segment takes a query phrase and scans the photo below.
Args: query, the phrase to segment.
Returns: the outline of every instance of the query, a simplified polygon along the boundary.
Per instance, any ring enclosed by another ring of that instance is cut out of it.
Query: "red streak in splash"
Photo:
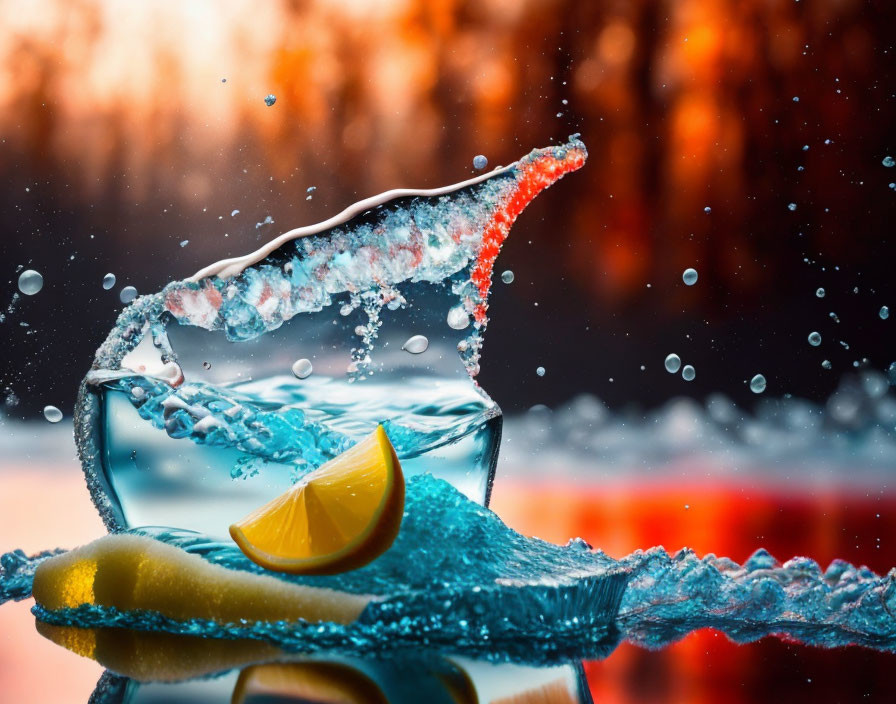
[[[566,148],[563,158],[554,157],[554,148],[543,149],[538,156],[519,167],[517,186],[498,206],[483,233],[481,249],[471,277],[478,290],[481,302],[476,305],[473,312],[476,322],[485,323],[487,306],[486,300],[490,289],[494,262],[509,231],[518,216],[525,208],[540,192],[554,183],[567,173],[577,170],[585,164],[586,153],[583,148]]]

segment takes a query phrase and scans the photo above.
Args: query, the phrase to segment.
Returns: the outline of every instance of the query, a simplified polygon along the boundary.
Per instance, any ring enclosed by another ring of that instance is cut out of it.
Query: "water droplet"
[[[816,296],[819,298],[824,298],[826,294],[826,293],[825,289],[821,287],[819,287],[816,291]]]
[[[485,156],[480,154],[475,156],[473,160],[473,168],[477,170],[482,170],[486,168],[488,164],[488,160]]]
[[[696,374],[695,369],[692,365],[685,365],[682,371],[682,377],[687,381],[691,381],[695,378]]]
[[[112,273],[107,273],[103,278],[102,283],[103,289],[108,290],[114,287],[116,280],[116,276]]]
[[[793,102],[799,102],[799,100],[800,100],[798,96],[795,96],[792,98]]]
[[[766,389],[767,383],[765,377],[761,374],[757,374],[750,380],[750,387],[751,391],[757,394],[763,393]]]
[[[231,217],[234,217],[240,213],[241,212],[237,209],[233,209],[231,213]]]
[[[540,377],[541,377],[545,376],[546,370],[543,366],[538,366],[536,369],[536,374]]]
[[[892,362],[887,369],[887,374],[889,381],[892,386],[896,386],[896,362]]]
[[[423,335],[414,335],[407,340],[402,346],[402,349],[412,354],[421,354],[428,348],[429,342],[428,338]]]
[[[677,354],[671,353],[665,359],[664,363],[666,370],[670,373],[677,373],[681,367],[681,359]]]
[[[41,274],[34,269],[29,269],[22,272],[18,279],[18,287],[21,292],[26,295],[35,295],[43,288],[43,278]]]
[[[54,423],[61,421],[63,417],[63,413],[56,407],[52,405],[46,405],[43,410],[43,414],[47,421]]]
[[[705,207],[704,208],[704,213],[709,214],[711,213],[711,207],[707,206]]]
[[[273,94],[268,94],[264,99],[265,104],[270,107],[274,105],[277,99],[275,95]]]
[[[503,283],[508,284],[512,283],[515,278],[514,272],[510,270],[505,270],[501,275],[501,279]]]
[[[470,325],[470,319],[468,314],[462,305],[457,305],[450,309],[447,315],[447,323],[452,329],[459,330],[464,329]]]
[[[186,240],[182,240],[179,244],[181,248],[182,248],[186,247],[189,243],[189,241],[187,238]]]
[[[889,315],[889,310],[888,306],[882,306],[879,312],[879,317],[883,320],[884,320],[888,319]]]
[[[889,156],[885,156],[882,161],[883,166],[888,168],[892,168],[896,163],[893,157]]]
[[[313,367],[311,361],[306,358],[301,358],[294,362],[291,369],[294,376],[300,379],[304,379],[311,375],[313,371]]]
[[[808,341],[810,345],[816,347],[820,345],[822,341],[821,335],[817,332],[811,332],[808,337]]]
[[[829,360],[826,360],[822,361],[821,365],[824,369],[829,370],[832,368],[832,364]]]
[[[119,296],[122,303],[127,304],[133,301],[137,296],[137,289],[133,286],[125,286],[120,292]]]
[[[203,368],[207,370],[209,370],[211,367],[211,363],[207,361],[204,361],[203,364]]]
[[[697,281],[698,277],[698,272],[693,268],[687,268],[683,273],[682,278],[685,284],[690,286],[694,285]]]
[[[804,145],[802,148],[803,151],[808,151],[810,147],[808,146],[810,145]]]
[[[789,211],[795,211],[797,208],[797,204],[795,203],[789,203],[787,207]]]
[[[829,315],[832,320],[837,323],[839,324],[840,320],[839,318],[835,312],[830,312]]]

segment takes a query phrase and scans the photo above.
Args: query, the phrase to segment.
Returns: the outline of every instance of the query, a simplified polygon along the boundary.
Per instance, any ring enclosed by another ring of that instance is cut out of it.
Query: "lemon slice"
[[[233,691],[231,704],[243,704],[256,697],[261,701],[276,701],[293,700],[307,704],[388,704],[388,700],[373,680],[355,668],[344,664],[328,662],[307,662],[291,664],[269,664],[249,667],[241,672]]]
[[[249,559],[270,570],[299,574],[335,574],[364,566],[390,547],[398,532],[403,513],[405,486],[398,458],[383,428],[379,426],[370,436],[313,472],[283,494],[231,526],[230,535]]]

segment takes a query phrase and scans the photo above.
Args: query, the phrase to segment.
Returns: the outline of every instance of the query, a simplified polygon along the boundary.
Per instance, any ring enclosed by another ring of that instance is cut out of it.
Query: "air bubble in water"
[[[61,421],[63,417],[63,413],[56,407],[52,405],[46,405],[43,410],[43,414],[47,421],[54,423]]]
[[[832,320],[837,323],[839,324],[840,320],[839,318],[835,312],[830,312],[829,315]]]
[[[103,277],[102,284],[104,290],[109,290],[115,286],[116,280],[116,276],[112,273],[108,273]]]
[[[825,289],[821,287],[819,287],[816,291],[816,296],[819,298],[824,298],[826,294]]]
[[[132,302],[137,296],[137,289],[133,286],[125,286],[120,292],[120,301],[125,304]]]
[[[182,248],[186,247],[189,243],[189,240],[187,239],[180,241],[179,245]]]
[[[888,319],[889,315],[889,310],[888,306],[882,306],[879,312],[879,317],[883,320],[884,320]]]
[[[826,360],[822,361],[821,365],[824,369],[829,370],[832,368],[832,364],[829,360]]]
[[[817,332],[811,332],[808,337],[808,341],[810,345],[816,347],[820,345],[822,341],[821,335]]]
[[[505,270],[501,275],[501,279],[503,283],[508,284],[512,283],[515,278],[514,272],[510,270]]]
[[[18,287],[21,292],[26,295],[35,295],[43,288],[43,276],[36,270],[29,269],[22,272],[18,279]]]
[[[797,208],[797,204],[795,203],[789,203],[787,207],[790,212],[795,211]]]
[[[682,377],[687,381],[691,381],[695,378],[696,374],[695,369],[692,365],[685,365],[682,371]]]
[[[666,370],[670,373],[674,373],[678,372],[681,367],[681,359],[677,354],[671,353],[665,359],[664,363]]]
[[[698,277],[698,272],[693,268],[687,268],[683,273],[682,278],[685,284],[690,286],[694,285],[697,281]]]
[[[536,373],[539,377],[543,377],[546,373],[546,369],[542,366],[538,366],[536,369]]]
[[[470,319],[468,314],[463,305],[457,305],[450,309],[447,315],[447,324],[453,329],[458,330],[462,330],[468,327],[470,323]]]
[[[892,386],[896,386],[896,362],[892,362],[889,366],[887,370],[887,374],[889,381]]]
[[[407,340],[402,346],[402,350],[406,351],[412,354],[420,354],[426,351],[428,347],[429,341],[427,337],[423,335],[414,335]]]
[[[711,213],[711,207],[707,206],[705,207],[704,208],[704,213],[709,214]]]
[[[265,104],[270,107],[274,105],[277,99],[275,95],[273,94],[268,94],[264,99]]]
[[[766,389],[767,383],[765,377],[761,374],[757,374],[750,380],[750,387],[751,391],[757,394],[763,393]]]
[[[312,374],[313,368],[311,361],[305,357],[294,362],[291,368],[293,375],[300,379],[304,379]]]
[[[477,170],[482,170],[486,168],[488,164],[488,160],[485,156],[480,154],[475,156],[473,160],[473,168]]]
[[[892,157],[888,155],[883,158],[882,163],[884,167],[891,168],[896,164],[896,160]]]

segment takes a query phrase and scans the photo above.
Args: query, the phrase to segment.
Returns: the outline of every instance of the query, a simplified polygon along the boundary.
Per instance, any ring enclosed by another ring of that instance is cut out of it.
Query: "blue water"
[[[36,618],[58,625],[115,626],[219,638],[249,638],[269,642],[293,652],[333,652],[345,655],[386,654],[430,649],[485,658],[541,664],[605,657],[621,638],[652,647],[661,647],[698,628],[713,627],[742,643],[773,634],[786,634],[809,644],[827,647],[855,644],[896,651],[896,570],[884,577],[837,560],[823,572],[815,562],[801,557],[782,564],[760,550],[743,565],[710,555],[702,558],[687,550],[670,555],[659,547],[616,560],[576,539],[563,547],[516,534],[491,512],[466,498],[445,482],[423,474],[408,481],[406,516],[393,547],[367,567],[337,576],[301,577],[277,574],[278,579],[385,597],[368,605],[357,622],[348,626],[326,623],[219,623],[201,620],[178,622],[153,613],[125,612],[93,606],[55,611],[34,607]],[[190,533],[159,529],[149,534],[228,568],[267,574],[233,546]],[[33,561],[16,562],[0,579],[3,598],[25,598]]]

